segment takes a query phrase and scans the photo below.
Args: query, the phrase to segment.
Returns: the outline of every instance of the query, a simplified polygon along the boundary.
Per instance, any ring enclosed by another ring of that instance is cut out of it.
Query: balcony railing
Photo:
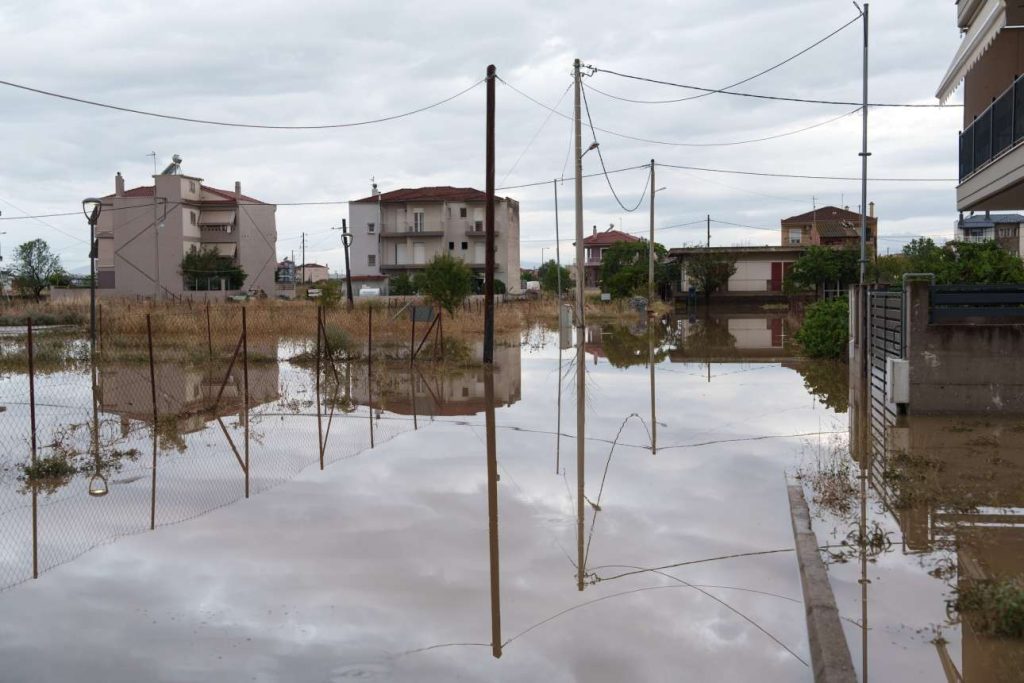
[[[959,175],[961,182],[1009,149],[1024,140],[1024,77],[1020,77],[1004,92],[960,134]]]
[[[993,236],[977,235],[965,235],[960,238],[960,241],[964,242],[975,243],[982,243],[993,240]]]

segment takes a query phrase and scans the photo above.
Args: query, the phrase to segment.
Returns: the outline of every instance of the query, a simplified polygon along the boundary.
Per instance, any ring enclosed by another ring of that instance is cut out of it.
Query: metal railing
[[[960,133],[959,144],[959,176],[962,181],[992,161],[1024,139],[1024,83],[1019,76],[1010,87],[995,99],[987,109],[976,117],[970,126]]]

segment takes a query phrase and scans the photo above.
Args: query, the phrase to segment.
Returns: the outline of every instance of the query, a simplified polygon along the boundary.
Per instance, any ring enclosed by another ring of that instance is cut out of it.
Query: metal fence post
[[[31,460],[34,465],[37,455],[37,435],[35,403],[34,364],[34,351],[32,327],[32,320],[30,316],[27,320],[27,344],[29,388],[30,421],[31,441]],[[37,487],[32,485],[32,551],[33,579],[38,578],[38,494]]]
[[[247,337],[247,328],[246,307],[242,306],[242,342],[243,364],[243,382],[244,436],[245,440],[244,447],[245,475],[245,498],[249,498],[250,488],[250,452],[249,401],[248,368]]]
[[[152,415],[153,419],[152,444],[151,496],[150,525],[152,531],[155,527],[156,487],[157,455],[158,447],[158,420],[157,399],[155,379],[155,368],[151,319],[151,315],[147,313],[146,318],[149,364],[149,369],[151,388]]]
[[[323,309],[317,304],[316,344],[315,351],[316,355],[315,366],[315,386],[316,398],[315,402],[317,414],[318,440],[319,460],[320,469],[324,470],[324,453],[325,445],[323,437],[321,402],[321,366],[322,338],[321,323],[323,315]]]
[[[370,431],[370,444],[371,450],[374,446],[373,419],[372,392],[372,362],[373,352],[372,348],[373,342],[373,330],[372,326],[373,316],[373,309],[372,305],[368,309],[368,352],[367,356],[368,370],[367,378],[368,384],[368,407]]]

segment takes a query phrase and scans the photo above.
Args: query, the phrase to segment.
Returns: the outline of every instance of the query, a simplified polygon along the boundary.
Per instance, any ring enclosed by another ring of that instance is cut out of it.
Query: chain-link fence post
[[[245,498],[249,498],[250,492],[250,439],[249,406],[248,359],[247,326],[246,307],[242,306],[242,325],[243,382],[244,439],[245,481]]]
[[[29,382],[31,461],[34,465],[37,457],[37,432],[35,402],[35,384],[33,335],[32,318],[27,317],[27,347]],[[33,485],[32,490],[32,554],[33,578],[37,579],[39,574],[38,551],[38,487]]]
[[[155,529],[156,492],[158,437],[158,421],[157,396],[155,378],[155,369],[151,316],[147,313],[146,321],[148,352],[153,424],[152,433],[152,455],[151,478],[150,521],[150,530]]]

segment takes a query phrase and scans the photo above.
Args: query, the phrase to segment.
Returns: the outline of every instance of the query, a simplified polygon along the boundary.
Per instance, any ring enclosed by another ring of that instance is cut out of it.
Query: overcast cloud
[[[342,2],[150,3],[78,0],[62,2],[0,2],[0,79],[80,97],[187,117],[280,125],[318,124],[369,119],[407,111],[450,96],[481,78],[491,62],[506,81],[553,106],[569,85],[572,58],[613,70],[711,87],[723,87],[782,60],[856,16],[847,0],[602,2],[574,5],[528,1],[488,5],[466,2]],[[151,183],[154,150],[161,169],[175,152],[184,156],[183,169],[216,187],[229,188],[239,179],[245,193],[268,202],[347,200],[369,195],[371,175],[384,190],[423,185],[484,186],[484,89],[482,85],[448,104],[410,118],[364,127],[309,132],[235,129],[156,119],[77,104],[0,86],[4,153],[0,168],[0,209],[5,217],[76,210],[82,197],[113,192],[113,175],[121,170],[129,187]],[[677,142],[732,142],[792,131],[840,115],[852,107],[774,102],[719,95],[673,104],[632,104],[589,93],[594,125],[638,137]],[[658,228],[712,218],[774,229],[781,218],[824,204],[859,205],[859,183],[765,178],[658,169]],[[958,44],[954,4],[948,0],[887,0],[871,6],[871,101],[934,103],[933,93]],[[816,175],[859,176],[860,118],[852,116],[798,135],[754,144],[723,147],[682,147],[641,143],[597,133],[608,169],[649,162]],[[871,110],[871,176],[954,178],[961,109]],[[573,175],[567,160],[570,122],[549,113],[498,83],[497,178],[502,186]],[[859,100],[861,27],[858,22],[805,56],[739,89],[795,97]],[[868,190],[880,216],[881,251],[898,249],[911,233],[950,238],[955,215],[954,182],[939,183],[873,183]],[[301,231],[308,233],[307,259],[342,266],[336,227],[348,211],[342,206],[278,208],[279,256],[299,249]],[[86,266],[83,218],[1,221],[3,250],[37,236],[48,240],[72,270]],[[521,201],[523,266],[553,256],[554,214],[551,184],[503,192]],[[619,208],[601,177],[585,182],[585,225],[640,231],[647,227],[646,202],[632,215]],[[588,82],[606,92],[638,99],[680,98],[690,92],[598,74]],[[779,233],[712,224],[712,244],[777,244]],[[635,205],[645,181],[643,170],[610,176],[624,204]],[[657,240],[671,247],[704,240],[703,224],[661,231]],[[560,186],[562,235],[572,231],[572,182]],[[601,169],[595,154],[587,155],[585,173]],[[571,114],[571,92],[561,100],[559,111]],[[569,240],[562,240],[563,260],[570,261]]]

